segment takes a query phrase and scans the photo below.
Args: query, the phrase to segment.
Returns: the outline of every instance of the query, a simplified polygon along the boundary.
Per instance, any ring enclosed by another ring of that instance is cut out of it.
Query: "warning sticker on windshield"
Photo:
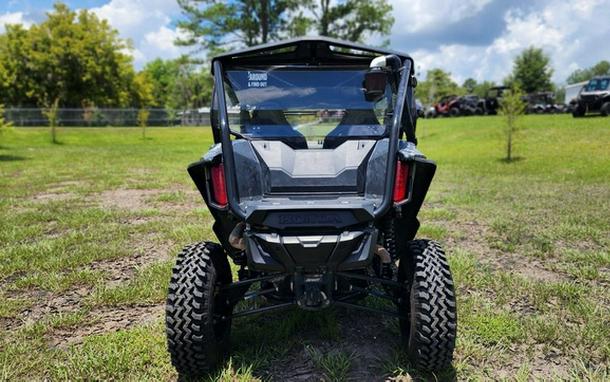
[[[267,87],[267,79],[268,77],[266,72],[254,72],[248,71],[248,87],[251,88],[263,88]]]

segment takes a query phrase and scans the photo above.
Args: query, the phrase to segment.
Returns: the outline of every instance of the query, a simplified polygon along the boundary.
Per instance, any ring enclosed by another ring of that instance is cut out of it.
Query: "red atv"
[[[434,105],[436,116],[448,117],[447,116],[455,117],[460,115],[460,109],[458,103],[458,97],[455,95],[450,95],[442,98],[439,102]]]

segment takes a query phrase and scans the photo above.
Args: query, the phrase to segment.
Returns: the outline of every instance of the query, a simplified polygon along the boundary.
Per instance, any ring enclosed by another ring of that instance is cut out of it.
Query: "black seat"
[[[379,136],[372,131],[373,126],[378,127],[380,124],[373,110],[371,109],[354,109],[352,110],[346,110],[339,124],[331,131],[327,135],[324,140],[323,145],[323,149],[333,149],[339,146],[351,137],[356,135],[363,138],[367,136]]]
[[[295,149],[308,149],[306,138],[299,132],[294,130],[286,118],[282,110],[253,110],[251,121],[244,121],[242,132],[253,137],[259,137],[270,140],[280,140]]]

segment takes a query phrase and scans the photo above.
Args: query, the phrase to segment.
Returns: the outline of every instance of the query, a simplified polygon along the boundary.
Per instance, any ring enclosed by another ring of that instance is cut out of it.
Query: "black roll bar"
[[[229,208],[238,218],[245,220],[246,214],[239,204],[237,192],[237,181],[233,149],[232,143],[225,96],[222,63],[216,59],[213,63],[214,81],[214,95],[217,100],[222,154],[224,165],[226,186]],[[373,215],[375,219],[384,215],[391,206],[394,186],[397,154],[403,115],[405,106],[409,92],[412,64],[411,59],[406,59],[402,68],[402,76],[400,81],[390,134],[386,173],[385,191],[381,204],[374,209]],[[407,132],[407,138],[414,137],[413,125],[411,116],[410,103],[406,110],[409,116],[410,131]]]
[[[399,138],[402,125],[402,119],[405,105],[407,100],[406,98],[411,76],[411,60],[405,60],[402,70],[403,72],[399,85],[396,104],[393,117],[392,127],[390,133],[388,155],[386,166],[386,175],[385,190],[382,202],[373,212],[374,218],[376,219],[384,215],[391,206],[392,202],[393,192],[395,177],[397,155]],[[410,105],[407,105],[407,111],[410,116]]]
[[[240,208],[237,192],[237,181],[234,157],[233,148],[230,135],[230,129],[226,104],[223,76],[222,64],[218,61],[214,61],[214,90],[218,103],[218,108],[221,136],[221,143],[222,155],[224,163],[225,179],[229,208],[238,218],[245,220],[246,216],[245,212]]]

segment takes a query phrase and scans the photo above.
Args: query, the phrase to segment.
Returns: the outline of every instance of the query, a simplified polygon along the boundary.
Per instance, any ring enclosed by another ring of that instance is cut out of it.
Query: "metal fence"
[[[139,109],[131,108],[124,109],[78,108],[63,108],[57,110],[58,126],[77,127],[122,127],[137,126]],[[149,109],[148,126],[210,126],[209,108],[201,108],[203,109],[187,110]],[[48,126],[48,120],[42,108],[5,108],[5,120],[12,122],[14,126],[23,127]]]

